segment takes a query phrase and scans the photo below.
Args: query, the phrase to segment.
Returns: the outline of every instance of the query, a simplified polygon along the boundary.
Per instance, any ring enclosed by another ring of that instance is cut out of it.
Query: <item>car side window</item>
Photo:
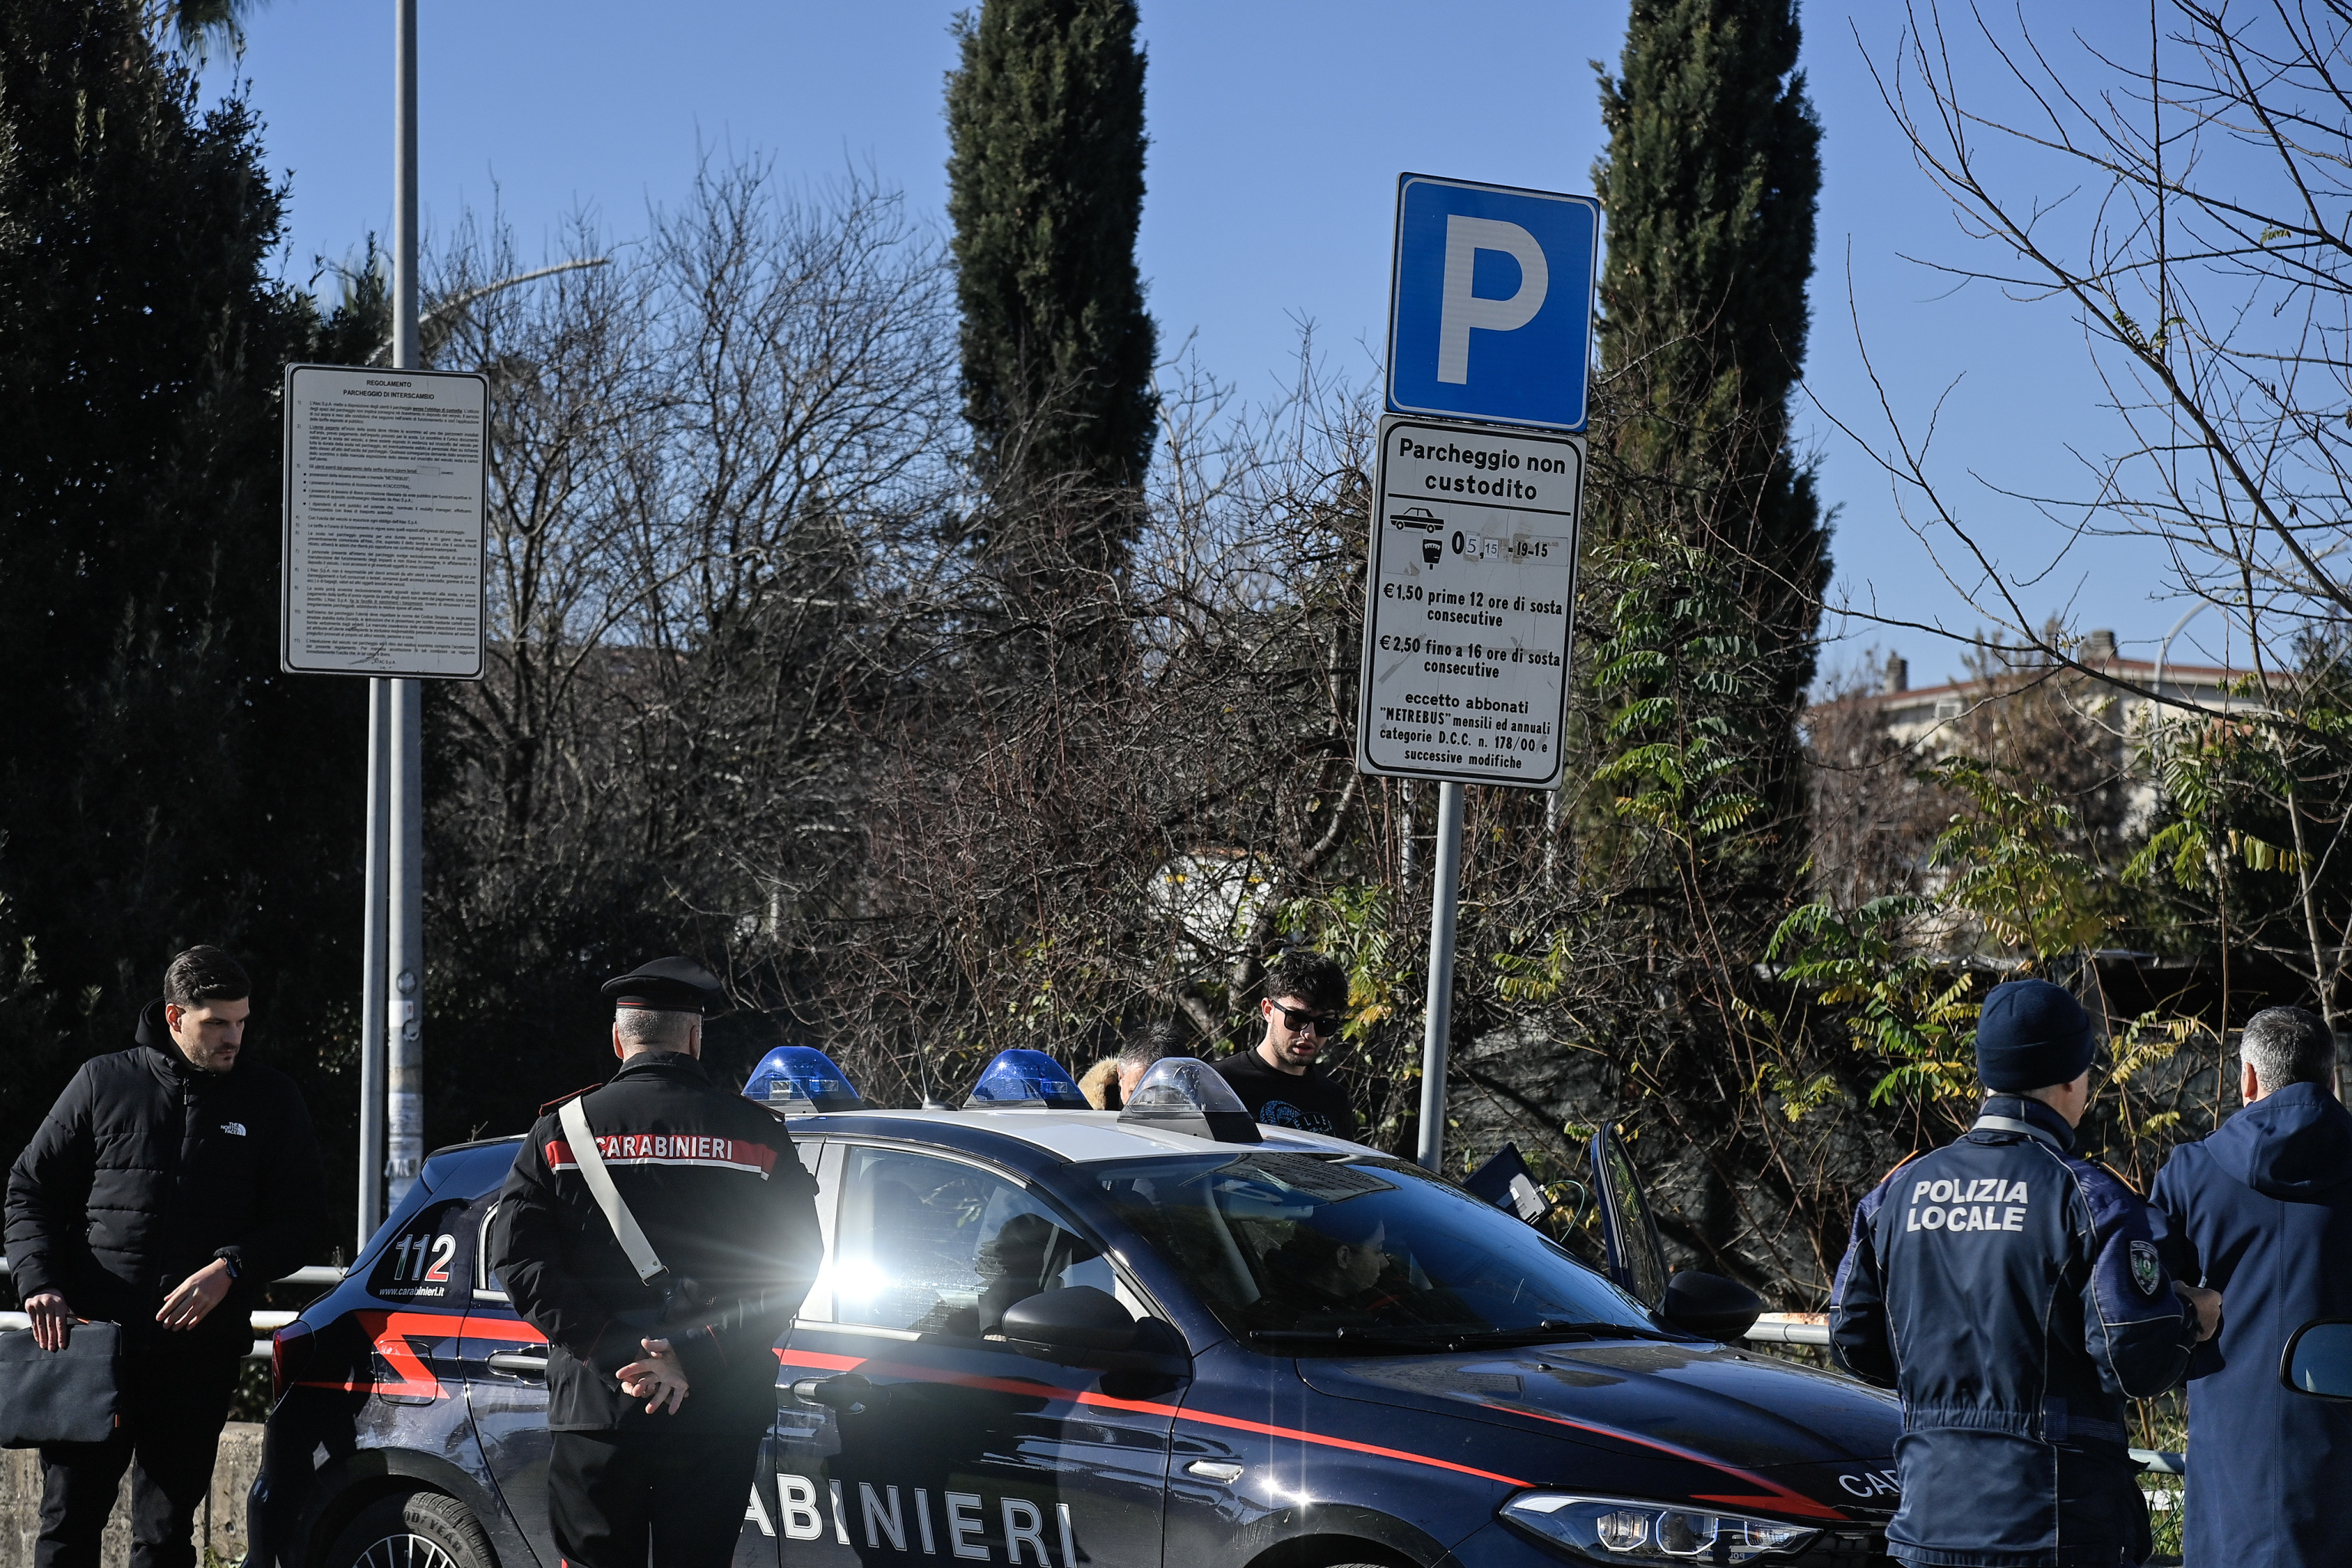
[[[454,1199],[428,1205],[415,1212],[379,1254],[370,1272],[368,1289],[383,1300],[463,1304],[467,1299],[475,1260],[470,1232],[478,1215],[469,1210],[468,1200]]]
[[[477,1283],[472,1295],[475,1300],[508,1303],[511,1300],[498,1279],[492,1266],[491,1250],[492,1227],[499,1206],[499,1197],[493,1195],[481,1207],[479,1222],[475,1230],[476,1264],[474,1277]]]
[[[838,1322],[971,1340],[996,1332],[1007,1307],[1045,1290],[1084,1284],[1121,1295],[1114,1269],[1095,1246],[1016,1183],[961,1162],[901,1150],[851,1146],[846,1157],[831,1279]]]

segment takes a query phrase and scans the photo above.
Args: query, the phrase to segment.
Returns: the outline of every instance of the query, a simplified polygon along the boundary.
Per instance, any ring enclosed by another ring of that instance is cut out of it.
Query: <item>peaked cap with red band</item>
[[[616,1006],[704,1014],[718,1000],[723,988],[718,978],[694,961],[682,956],[667,956],[646,963],[632,972],[604,983],[601,993]]]

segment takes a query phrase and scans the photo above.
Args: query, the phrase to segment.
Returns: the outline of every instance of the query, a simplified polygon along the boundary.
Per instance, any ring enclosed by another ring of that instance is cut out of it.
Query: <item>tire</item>
[[[362,1510],[340,1533],[325,1560],[325,1568],[498,1568],[498,1560],[478,1521],[462,1503],[444,1493],[415,1491],[380,1499]]]

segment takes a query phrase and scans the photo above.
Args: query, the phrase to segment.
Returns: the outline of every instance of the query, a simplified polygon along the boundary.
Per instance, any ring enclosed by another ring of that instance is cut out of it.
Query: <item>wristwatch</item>
[[[240,1277],[240,1269],[237,1261],[232,1257],[225,1257],[220,1259],[226,1266],[228,1275],[232,1281],[237,1280]]]

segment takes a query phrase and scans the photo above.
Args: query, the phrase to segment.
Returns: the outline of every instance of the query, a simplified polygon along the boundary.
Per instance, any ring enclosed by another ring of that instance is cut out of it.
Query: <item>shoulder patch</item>
[[[2159,1295],[2162,1285],[2162,1271],[2156,1246],[2151,1240],[2135,1239],[2129,1243],[2129,1265],[2133,1281],[2143,1295],[2152,1298]]]
[[[604,1087],[604,1083],[600,1082],[585,1086],[560,1096],[540,1106],[538,1114],[543,1117],[553,1113],[568,1102],[597,1089]]]

